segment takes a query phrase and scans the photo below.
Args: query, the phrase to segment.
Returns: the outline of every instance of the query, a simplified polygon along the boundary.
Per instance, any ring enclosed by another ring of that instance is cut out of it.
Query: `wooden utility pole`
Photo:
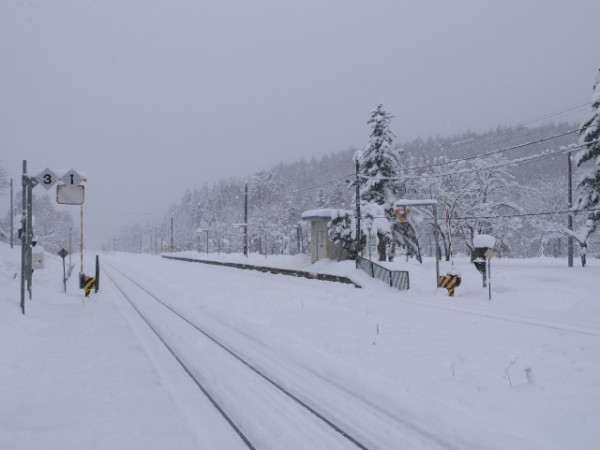
[[[174,250],[174,232],[173,230],[174,220],[173,216],[171,216],[170,225],[170,251],[173,252]]]
[[[13,195],[13,180],[11,177],[10,182],[10,248],[12,249],[14,245],[14,216]]]
[[[248,257],[248,185],[249,184],[245,183],[245,189],[244,212],[244,247],[243,252],[244,250],[244,256]]]
[[[567,153],[568,165],[568,208],[571,212],[572,206],[572,166],[571,153],[569,152]],[[568,267],[573,267],[573,237],[569,234],[568,239],[567,249],[568,255]],[[568,217],[568,228],[572,233],[573,227],[573,217],[570,211]]]
[[[356,244],[356,258],[360,257],[359,256],[360,250],[361,226],[361,221],[360,198],[359,170],[359,161],[357,157],[355,163],[356,173],[356,177],[355,181],[356,187]]]

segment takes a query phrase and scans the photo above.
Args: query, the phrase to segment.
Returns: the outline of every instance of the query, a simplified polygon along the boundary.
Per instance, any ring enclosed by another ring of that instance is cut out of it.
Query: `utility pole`
[[[355,180],[356,188],[356,257],[358,258],[360,250],[361,226],[360,196],[359,173],[359,161],[357,157],[355,162],[356,166],[356,182]]]
[[[12,250],[14,243],[14,216],[13,195],[13,180],[11,177],[10,182],[10,247]]]
[[[245,190],[244,213],[244,247],[243,252],[244,250],[244,256],[248,257],[248,185],[249,184],[245,183]]]
[[[573,227],[573,217],[571,212],[572,206],[572,166],[571,153],[567,151],[568,167],[568,207],[569,211],[568,218],[568,228],[572,233]],[[568,254],[568,267],[573,267],[573,239],[572,235],[569,235],[568,238],[567,250]]]
[[[21,223],[21,233],[20,237],[22,241],[21,244],[21,293],[20,303],[22,314],[25,315],[25,300],[26,272],[28,270],[27,257],[27,241],[26,237],[27,223],[26,217],[27,203],[27,186],[28,182],[27,171],[27,162],[25,159],[23,162],[22,187],[22,200]]]
[[[29,299],[32,300],[32,275],[33,271],[32,266],[32,243],[33,239],[32,200],[32,190],[34,186],[33,182],[31,178],[27,177],[27,217],[27,221],[26,246],[28,267],[27,274],[27,288],[29,295]]]
[[[71,269],[72,263],[71,265],[72,259],[71,260],[72,248],[72,228],[70,225],[69,230],[69,274],[71,273]]]
[[[170,249],[172,253],[174,251],[173,234],[173,226],[174,220],[173,216],[171,216],[170,227]]]
[[[199,232],[198,231],[200,228],[200,208],[201,206],[199,202],[197,205],[196,228],[196,232],[195,233],[197,237],[197,243],[198,253],[200,253],[201,249],[201,237]]]

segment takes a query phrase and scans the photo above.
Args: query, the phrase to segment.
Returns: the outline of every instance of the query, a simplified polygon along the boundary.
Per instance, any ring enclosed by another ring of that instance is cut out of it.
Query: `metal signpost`
[[[491,300],[491,283],[492,285],[491,278],[491,259],[495,256],[495,252],[492,248],[488,248],[485,252],[484,254],[487,261],[488,280],[488,284],[489,300]]]
[[[67,290],[66,283],[67,279],[66,275],[65,258],[68,254],[67,250],[63,248],[58,253],[58,255],[62,258],[63,266],[63,277],[64,291],[66,294]]]
[[[35,186],[42,185],[47,191],[54,186],[57,182],[62,181],[63,184],[59,185],[57,189],[57,202],[63,204],[82,204],[84,199],[84,186],[80,184],[85,181],[76,171],[72,169],[65,173],[62,178],[48,168],[43,171],[33,178],[27,175],[27,161],[23,159],[22,190],[22,205],[21,228],[19,231],[19,236],[22,241],[21,262],[21,300],[20,304],[23,316],[25,313],[25,290],[27,290],[31,301],[32,295],[32,251],[33,237],[32,214],[32,191]]]

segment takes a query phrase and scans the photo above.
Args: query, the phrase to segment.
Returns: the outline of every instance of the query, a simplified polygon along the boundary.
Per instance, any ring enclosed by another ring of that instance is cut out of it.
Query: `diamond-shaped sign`
[[[61,179],[61,180],[65,185],[72,186],[76,186],[82,183],[83,179],[74,169],[70,169]]]
[[[58,181],[58,177],[50,169],[46,169],[35,177],[39,184],[43,186],[47,191]]]
[[[495,256],[495,253],[493,249],[489,248],[485,251],[485,253],[484,254],[486,258],[486,259],[490,260],[491,259]]]

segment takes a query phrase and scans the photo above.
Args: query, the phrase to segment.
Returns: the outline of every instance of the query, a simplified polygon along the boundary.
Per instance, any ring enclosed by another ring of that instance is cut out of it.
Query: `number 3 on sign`
[[[57,176],[49,169],[47,169],[42,172],[36,177],[35,178],[45,189],[49,190],[57,181]]]

